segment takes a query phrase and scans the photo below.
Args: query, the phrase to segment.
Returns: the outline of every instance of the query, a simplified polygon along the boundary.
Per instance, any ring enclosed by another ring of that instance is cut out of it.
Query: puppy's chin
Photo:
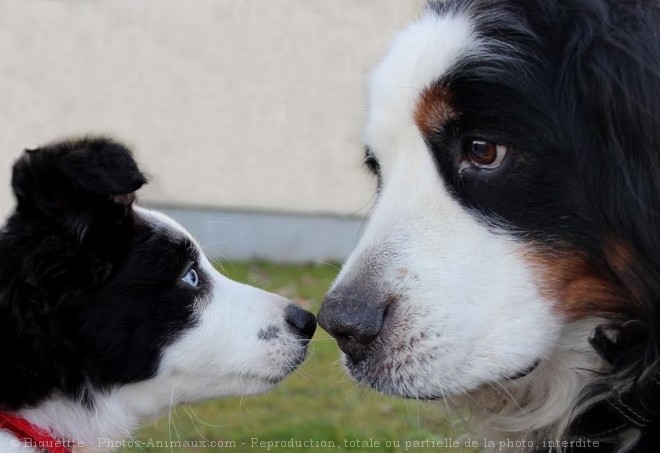
[[[204,399],[226,396],[246,396],[263,394],[275,389],[288,374],[280,377],[276,378],[270,376],[253,374],[238,374],[224,378],[221,383],[222,389],[220,389],[220,395],[213,395],[209,397],[201,398]]]
[[[190,403],[225,397],[259,395],[273,390],[296,371],[303,363],[307,354],[307,347],[301,345],[289,361],[275,364],[269,360],[245,365],[245,372],[236,366],[235,370],[187,369],[178,368],[170,370],[156,379],[170,386],[174,393],[179,395],[178,403]]]
[[[256,395],[266,393],[274,389],[297,370],[305,360],[306,354],[306,347],[300,356],[300,358],[290,365],[287,365],[281,372],[272,374],[270,373],[254,373],[238,374],[230,379],[237,381],[236,387],[238,392],[237,395]]]

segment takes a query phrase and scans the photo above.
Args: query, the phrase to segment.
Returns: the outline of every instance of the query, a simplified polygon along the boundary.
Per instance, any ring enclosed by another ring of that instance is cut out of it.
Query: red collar
[[[13,434],[22,444],[41,450],[47,453],[73,453],[68,447],[66,441],[58,440],[44,430],[32,424],[24,418],[4,412],[0,412],[0,429],[6,430]]]

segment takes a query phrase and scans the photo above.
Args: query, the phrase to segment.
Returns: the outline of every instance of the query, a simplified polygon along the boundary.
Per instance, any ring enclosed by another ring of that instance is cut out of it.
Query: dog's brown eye
[[[508,150],[506,146],[493,143],[482,140],[472,140],[467,143],[466,147],[465,154],[470,163],[479,168],[486,169],[494,169],[500,166]]]

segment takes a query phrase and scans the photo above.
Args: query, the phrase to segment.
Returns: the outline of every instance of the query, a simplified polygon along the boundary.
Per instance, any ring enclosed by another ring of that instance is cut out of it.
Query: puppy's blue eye
[[[199,278],[197,272],[192,268],[188,270],[188,271],[182,278],[181,280],[188,285],[194,288],[197,288],[199,283]]]

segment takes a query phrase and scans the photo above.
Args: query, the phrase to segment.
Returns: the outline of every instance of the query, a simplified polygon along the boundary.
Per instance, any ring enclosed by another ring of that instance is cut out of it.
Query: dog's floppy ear
[[[104,138],[90,138],[71,141],[59,142],[41,148],[26,150],[14,166],[12,184],[15,193],[19,202],[27,202],[41,195],[47,195],[55,189],[62,188],[72,189],[90,195],[111,196],[124,195],[134,192],[146,183],[145,176],[139,170],[130,150],[117,142]]]
[[[18,203],[17,212],[35,218],[35,220],[53,222],[69,230],[71,226],[79,233],[84,230],[95,212],[108,205],[130,205],[135,199],[133,193],[146,183],[146,178],[140,171],[129,149],[114,141],[104,138],[87,138],[76,140],[60,142],[35,149],[26,150],[13,167],[12,186]]]
[[[77,189],[101,195],[110,196],[123,195],[137,191],[147,181],[140,171],[131,153],[125,146],[113,141],[102,139],[96,139],[74,143],[68,153],[64,154],[60,160],[59,167],[63,177],[74,183]]]

